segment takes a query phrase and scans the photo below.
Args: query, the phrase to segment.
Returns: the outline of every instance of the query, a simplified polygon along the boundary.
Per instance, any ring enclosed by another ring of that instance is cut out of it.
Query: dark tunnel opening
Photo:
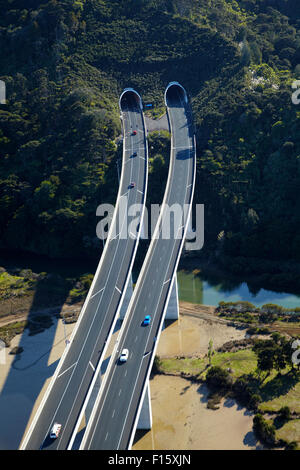
[[[165,97],[166,105],[169,106],[173,106],[179,102],[186,102],[186,93],[184,89],[181,85],[176,83],[171,83],[167,88],[165,93]]]
[[[129,109],[131,110],[136,109],[137,111],[141,109],[141,99],[138,93],[133,90],[125,90],[121,96],[120,99],[120,109],[124,111]]]

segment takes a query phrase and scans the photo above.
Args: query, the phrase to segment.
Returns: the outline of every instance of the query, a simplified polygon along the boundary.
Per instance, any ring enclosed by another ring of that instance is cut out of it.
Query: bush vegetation
[[[187,88],[192,103],[197,141],[197,181],[194,203],[205,203],[205,252],[214,253],[229,270],[243,272],[268,272],[278,284],[289,283],[299,287],[300,271],[295,265],[300,261],[299,225],[300,209],[297,189],[300,183],[299,160],[299,110],[291,101],[291,83],[299,74],[300,55],[299,12],[293,0],[241,0],[184,1],[178,0],[63,0],[0,0],[0,70],[7,89],[7,103],[0,106],[0,247],[57,257],[98,257],[102,245],[95,235],[97,206],[103,202],[114,203],[118,186],[116,161],[121,158],[121,148],[116,143],[121,130],[117,99],[123,87],[134,86],[145,99],[154,103],[154,112],[163,109],[163,91],[170,80],[178,80]],[[151,201],[162,197],[161,179],[166,171],[166,162],[159,149],[152,150]],[[283,261],[289,262],[293,269],[283,271]]]

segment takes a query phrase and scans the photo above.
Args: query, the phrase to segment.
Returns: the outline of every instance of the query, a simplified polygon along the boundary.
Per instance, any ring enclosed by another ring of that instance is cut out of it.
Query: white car
[[[50,438],[52,439],[56,439],[58,436],[61,430],[62,425],[58,423],[54,423],[54,424],[50,432]]]
[[[128,349],[123,349],[119,359],[121,363],[122,362],[126,362],[127,361],[129,352]]]

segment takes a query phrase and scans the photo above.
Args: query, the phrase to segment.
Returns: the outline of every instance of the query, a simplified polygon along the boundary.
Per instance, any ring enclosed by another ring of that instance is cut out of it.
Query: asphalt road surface
[[[152,240],[150,245],[151,255],[145,262],[133,294],[131,311],[127,312],[128,318],[124,323],[117,350],[112,356],[102,392],[97,399],[80,448],[93,450],[100,449],[128,449],[135,424],[138,408],[155,348],[169,291],[182,246],[182,237],[176,239],[175,234],[182,235],[186,224],[186,217],[173,231],[170,239],[164,239],[161,230],[158,238]],[[172,132],[172,144],[169,175],[168,180],[170,184],[167,189],[166,202],[169,206],[173,204],[190,204],[193,192],[195,165],[195,152],[192,126],[189,106],[184,100],[184,94],[178,86],[172,86],[167,93],[167,100]],[[123,348],[128,348],[129,356],[127,363],[119,363],[118,358]],[[149,326],[142,325],[145,315],[151,315],[152,319]],[[168,214],[163,211],[163,220]]]
[[[21,449],[44,449],[51,450],[66,449],[94,375],[94,371],[106,348],[106,341],[115,323],[117,310],[120,305],[121,294],[123,291],[137,244],[137,237],[127,237],[122,240],[119,234],[132,219],[122,212],[117,206],[117,215],[115,222],[118,226],[116,230],[116,237],[106,241],[106,251],[100,261],[96,278],[89,295],[89,300],[86,304],[84,314],[80,317],[66,355],[62,357],[54,376],[49,386],[46,400],[38,410],[37,419],[33,424],[23,442]],[[144,204],[147,181],[147,148],[145,132],[141,111],[136,100],[136,95],[132,93],[126,93],[121,101],[124,131],[124,140],[125,150],[122,163],[123,173],[121,179],[121,198],[128,202],[128,207],[132,204]],[[63,425],[58,439],[50,439],[49,433],[55,421]],[[129,188],[131,182],[136,182],[135,187]],[[138,132],[133,136],[133,130]]]

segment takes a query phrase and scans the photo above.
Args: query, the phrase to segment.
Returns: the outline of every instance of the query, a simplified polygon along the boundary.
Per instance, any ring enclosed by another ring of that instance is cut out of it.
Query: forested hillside
[[[157,111],[163,109],[163,91],[170,80],[179,80],[188,91],[193,107],[197,141],[197,184],[194,203],[205,203],[205,254],[218,254],[220,260],[236,259],[230,264],[237,270],[254,270],[258,260],[300,262],[300,129],[300,107],[292,103],[292,83],[300,74],[300,6],[298,0],[46,0],[0,0],[0,78],[6,82],[7,103],[0,106],[0,248],[20,249],[53,257],[72,256],[98,256],[101,245],[95,236],[97,206],[103,202],[114,202],[118,187],[116,162],[122,155],[116,140],[120,133],[118,98],[124,86],[134,86],[145,100],[153,102]],[[160,175],[166,156],[165,145],[158,143],[154,148],[162,149],[162,155],[149,155],[159,162],[152,167],[149,195],[163,194]]]

